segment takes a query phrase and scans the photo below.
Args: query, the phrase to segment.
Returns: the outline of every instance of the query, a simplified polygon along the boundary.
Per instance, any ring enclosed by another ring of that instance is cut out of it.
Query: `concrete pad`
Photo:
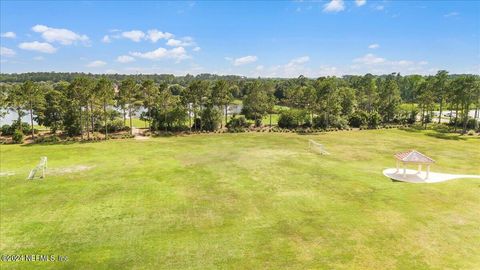
[[[403,168],[399,168],[398,172],[396,168],[389,168],[382,171],[385,176],[394,180],[412,183],[435,183],[447,181],[455,179],[467,178],[474,179],[480,179],[480,175],[466,175],[448,174],[442,173],[430,172],[427,180],[425,171],[418,173],[417,170],[407,169],[405,177],[403,175]]]

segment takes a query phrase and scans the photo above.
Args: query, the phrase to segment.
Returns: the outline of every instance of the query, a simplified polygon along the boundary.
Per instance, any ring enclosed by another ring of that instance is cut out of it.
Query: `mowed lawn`
[[[402,269],[477,269],[480,265],[480,179],[464,179],[434,184],[413,184],[391,181],[382,175],[382,169],[395,166],[393,153],[416,148],[438,161],[432,168],[434,172],[480,174],[480,138],[456,139],[427,136],[424,132],[394,130],[335,132],[313,135],[259,133],[198,135],[152,139],[142,141],[128,140],[60,145],[1,146],[1,172],[14,175],[0,177],[0,230],[0,254],[47,254],[68,256],[68,262],[0,262],[1,269],[63,268],[68,269]],[[49,171],[46,180],[26,181],[28,173],[43,155],[48,156]],[[307,150],[310,137],[323,144],[332,155],[322,156]]]

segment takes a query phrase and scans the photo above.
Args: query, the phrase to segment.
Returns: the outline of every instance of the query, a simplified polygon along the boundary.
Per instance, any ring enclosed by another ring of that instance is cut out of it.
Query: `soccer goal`
[[[327,151],[325,149],[324,145],[316,142],[313,140],[309,140],[309,149],[312,151],[314,151],[323,155],[328,155],[331,154]]]
[[[44,178],[45,176],[45,172],[47,168],[47,157],[41,157],[40,159],[40,163],[33,169],[31,170],[29,175],[27,179],[29,180],[34,179],[37,174],[37,172],[41,172],[40,178]]]

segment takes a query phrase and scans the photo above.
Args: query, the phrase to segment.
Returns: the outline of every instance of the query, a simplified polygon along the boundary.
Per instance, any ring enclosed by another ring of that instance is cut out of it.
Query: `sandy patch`
[[[5,177],[15,175],[15,173],[14,172],[10,172],[6,171],[8,172],[0,172],[0,177]]]

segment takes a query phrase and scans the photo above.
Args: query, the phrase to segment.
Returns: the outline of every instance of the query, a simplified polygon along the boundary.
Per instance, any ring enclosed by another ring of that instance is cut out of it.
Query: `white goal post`
[[[316,142],[313,140],[309,140],[309,149],[318,153],[319,153],[323,155],[328,155],[331,154],[327,151],[325,149],[324,145]]]
[[[40,158],[40,162],[35,168],[31,170],[29,175],[27,179],[29,180],[34,179],[38,171],[41,171],[40,179],[45,177],[45,172],[47,168],[47,157],[45,157],[45,156]]]

